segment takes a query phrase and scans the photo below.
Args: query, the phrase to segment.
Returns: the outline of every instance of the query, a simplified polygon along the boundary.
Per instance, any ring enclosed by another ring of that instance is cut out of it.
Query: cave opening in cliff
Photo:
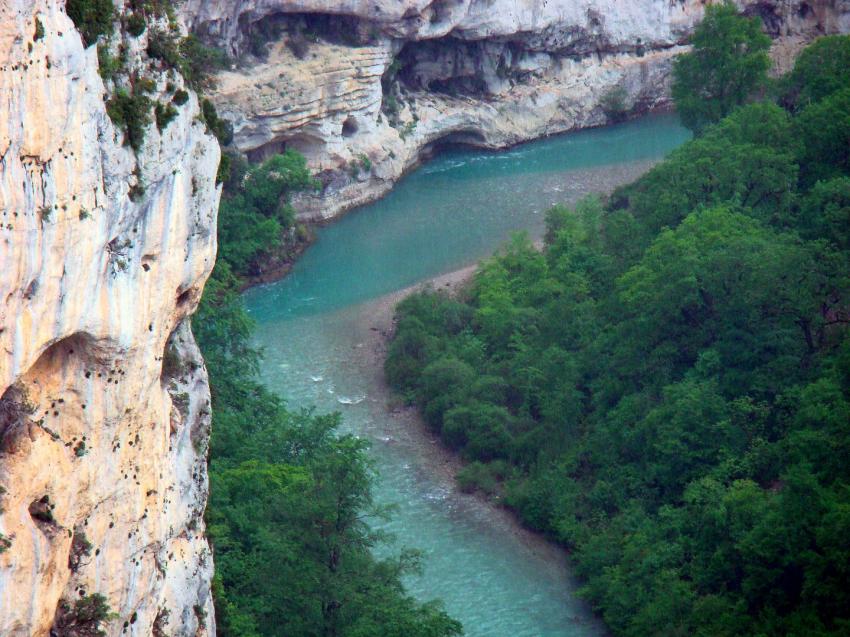
[[[318,137],[307,133],[302,133],[274,140],[246,152],[247,159],[252,163],[260,163],[277,154],[281,154],[290,149],[297,151],[309,161],[321,157],[324,152],[325,142]]]
[[[349,116],[342,124],[342,135],[345,137],[351,137],[357,133],[359,127],[356,120],[353,116]]]
[[[469,96],[478,98],[493,93],[491,82],[510,64],[513,49],[511,43],[501,43],[488,49],[483,42],[467,42],[451,36],[431,40],[406,43],[398,53],[392,65],[393,72],[386,74],[388,79],[384,83],[385,90],[397,81],[400,88],[412,91],[422,90],[452,96]]]
[[[240,29],[242,34],[243,50],[261,59],[266,59],[268,55],[268,44],[282,40],[295,56],[305,60],[310,54],[311,46],[320,42],[329,44],[353,47],[361,47],[374,44],[381,34],[376,24],[356,16],[340,14],[316,13],[292,13],[278,12],[263,17],[257,20],[249,20],[247,13],[240,16]]]
[[[487,140],[481,131],[473,129],[466,129],[451,132],[430,143],[423,147],[420,155],[424,158],[428,158],[433,157],[443,152],[454,149],[475,148],[479,149],[488,147]]]

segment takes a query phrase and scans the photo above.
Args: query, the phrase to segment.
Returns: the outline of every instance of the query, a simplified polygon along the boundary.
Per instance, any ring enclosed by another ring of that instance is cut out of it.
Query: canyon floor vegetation
[[[453,296],[427,290],[402,301],[386,365],[387,379],[408,400],[419,405],[429,426],[470,462],[458,478],[467,489],[480,489],[514,509],[524,522],[568,547],[587,598],[616,635],[783,635],[838,636],[850,632],[850,318],[847,311],[850,246],[850,37],[823,37],[804,51],[789,76],[768,83],[762,35],[729,7],[712,8],[695,37],[697,50],[677,63],[675,92],[699,135],[637,181],[616,191],[605,201],[589,198],[572,210],[557,206],[548,212],[546,243],[541,252],[521,235],[482,265],[465,293]],[[739,56],[712,55],[711,41],[734,42]],[[693,82],[708,77],[709,88]]]
[[[437,603],[419,604],[402,589],[401,576],[418,568],[418,555],[410,550],[390,559],[376,559],[370,550],[386,538],[371,530],[365,518],[390,514],[374,505],[370,491],[375,477],[363,440],[337,433],[338,415],[320,415],[307,411],[293,412],[258,380],[259,353],[251,345],[252,321],[243,308],[239,290],[251,270],[295,228],[288,197],[294,192],[313,186],[303,158],[291,151],[250,169],[238,163],[226,184],[219,217],[219,259],[192,324],[209,370],[213,402],[213,429],[210,452],[211,495],[207,515],[209,535],[214,548],[216,571],[214,586],[218,634],[229,637],[284,636],[336,636],[439,637],[462,634],[460,624],[448,616]]]

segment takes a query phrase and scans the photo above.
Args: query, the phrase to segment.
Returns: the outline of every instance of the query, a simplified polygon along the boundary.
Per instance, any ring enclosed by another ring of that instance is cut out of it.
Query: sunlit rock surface
[[[213,635],[211,589],[212,563],[202,517],[207,495],[206,453],[210,414],[206,371],[188,325],[214,261],[218,192],[214,184],[219,147],[197,119],[198,105],[194,95],[164,131],[149,125],[143,147],[135,154],[106,114],[103,82],[98,74],[96,46],[85,49],[60,0],[5,0],[0,5],[0,487],[0,531],[9,548],[0,554],[0,635],[10,637],[42,636],[61,623],[63,607],[86,595],[103,594],[116,617],[105,625],[108,635]],[[143,37],[129,53],[131,67],[143,70]],[[152,73],[158,84],[156,93],[164,90],[166,78]]]

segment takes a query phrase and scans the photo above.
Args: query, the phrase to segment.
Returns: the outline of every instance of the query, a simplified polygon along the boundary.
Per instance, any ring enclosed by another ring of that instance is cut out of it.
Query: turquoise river
[[[395,543],[380,550],[414,547],[423,550],[424,574],[408,579],[408,589],[420,599],[442,598],[449,613],[462,621],[469,637],[540,637],[604,635],[604,628],[577,595],[563,552],[520,528],[507,512],[456,490],[452,477],[457,463],[421,425],[415,414],[392,397],[382,383],[381,354],[392,305],[403,289],[467,266],[494,252],[513,232],[524,230],[536,239],[542,233],[544,212],[555,202],[573,203],[584,194],[606,191],[639,175],[689,137],[673,115],[653,115],[625,124],[553,137],[496,153],[465,149],[447,149],[402,180],[386,198],[351,212],[337,222],[319,230],[317,239],[284,280],[247,291],[247,307],[258,324],[257,341],[265,350],[262,376],[270,388],[287,398],[291,407],[315,405],[319,411],[341,411],[345,429],[370,440],[379,475],[375,499],[398,506],[391,520],[377,524],[394,535]]]

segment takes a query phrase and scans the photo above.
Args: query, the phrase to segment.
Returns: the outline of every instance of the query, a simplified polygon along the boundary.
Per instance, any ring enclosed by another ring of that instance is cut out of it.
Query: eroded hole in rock
[[[15,383],[6,389],[0,398],[0,451],[4,450],[7,437],[10,439],[17,435],[20,430],[35,411],[35,407],[30,401],[25,386],[21,383]]]
[[[421,153],[423,157],[431,157],[443,151],[455,148],[473,147],[480,148],[488,146],[485,136],[480,131],[472,129],[462,130],[452,132],[431,143],[424,147]]]
[[[237,53],[247,53],[261,59],[267,58],[270,43],[282,40],[295,56],[301,59],[307,58],[311,52],[312,45],[321,42],[337,45],[355,47],[367,46],[375,43],[381,36],[380,27],[375,23],[357,16],[338,14],[316,13],[287,13],[279,12],[264,16],[259,19],[252,19],[252,14],[244,13],[239,18],[241,37]],[[214,34],[207,34],[206,40],[215,40]]]
[[[746,7],[743,13],[746,16],[751,17],[756,16],[761,18],[765,31],[773,38],[778,37],[781,33],[783,25],[783,20],[778,11],[778,6],[774,3],[767,1],[762,1]]]
[[[174,333],[173,332],[166,343],[162,359],[161,378],[161,382],[165,385],[169,384],[171,380],[177,379],[184,375],[185,371],[185,365],[179,353]]]
[[[380,34],[380,30],[376,24],[357,16],[340,14],[318,13],[304,13],[290,16],[291,27],[290,33],[300,31],[308,39],[312,41],[321,40],[332,44],[355,47],[368,45],[374,42]]]
[[[513,44],[506,43],[465,42],[449,36],[421,42],[409,42],[402,48],[389,68],[383,82],[385,93],[391,89],[394,82],[398,82],[399,88],[411,90],[423,90],[451,95],[479,97],[491,93],[501,80],[500,74],[507,75],[507,69],[514,61]]]
[[[81,360],[92,366],[110,367],[113,361],[118,357],[119,351],[113,344],[108,341],[97,339],[85,332],[79,332],[54,343],[43,352],[32,370],[46,366],[53,368],[59,368],[66,367],[72,360]]]
[[[342,128],[342,135],[345,137],[350,137],[357,133],[359,128],[356,120],[353,116],[349,116],[343,123]]]
[[[55,342],[44,350],[33,365],[11,386],[5,390],[0,400],[0,452],[15,453],[26,451],[31,441],[35,441],[38,427],[55,441],[64,442],[70,440],[77,431],[83,409],[76,388],[90,383],[96,373],[97,378],[116,376],[109,380],[117,384],[122,373],[115,363],[120,350],[107,340],[99,340],[86,333],[78,333]],[[85,447],[80,445],[75,450],[78,457],[85,455]]]
[[[251,150],[246,153],[248,160],[252,163],[260,163],[275,155],[284,153],[288,148],[300,153],[309,161],[321,157],[324,153],[325,143],[321,138],[306,133],[302,133],[289,137],[275,140]]]
[[[55,506],[50,500],[49,495],[46,494],[40,498],[31,502],[28,508],[29,513],[32,519],[41,530],[46,533],[53,533],[60,527],[54,518],[53,511]]]
[[[178,294],[176,300],[178,308],[179,307],[183,306],[190,302],[193,298],[194,288],[190,288],[183,291],[178,290]]]

